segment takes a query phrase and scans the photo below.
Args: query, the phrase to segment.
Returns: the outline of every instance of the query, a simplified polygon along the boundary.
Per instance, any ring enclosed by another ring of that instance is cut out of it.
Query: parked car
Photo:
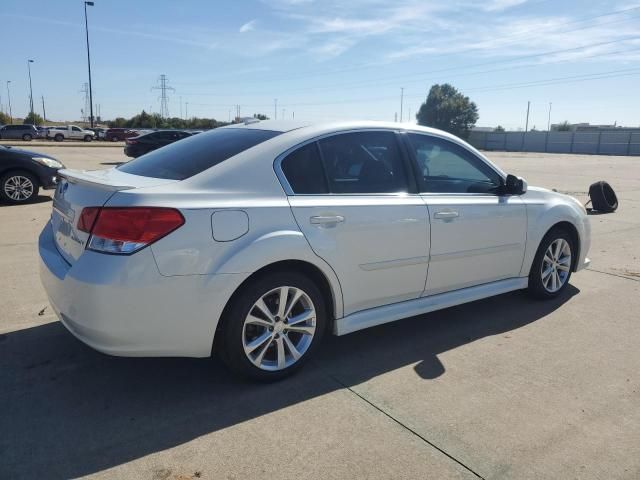
[[[137,131],[127,128],[109,128],[105,134],[105,141],[123,141],[127,138],[140,135]]]
[[[39,138],[39,132],[37,127],[33,125],[6,125],[0,129],[0,139],[21,139],[25,141],[30,141],[35,138]]]
[[[36,198],[40,188],[47,189],[55,188],[57,181],[58,170],[65,166],[53,157],[8,146],[0,146],[0,197],[3,201],[14,204],[26,203]]]
[[[572,273],[589,266],[590,226],[584,206],[568,195],[528,185],[523,179],[505,173],[469,144],[445,132],[404,123],[350,122],[315,125],[266,121],[215,129],[180,141],[110,170],[93,172],[64,170],[55,197],[51,220],[40,234],[41,279],[60,321],[78,338],[99,351],[122,356],[208,356],[215,350],[234,371],[263,380],[282,378],[299,368],[314,352],[326,332],[341,335],[396,320],[523,288],[537,298],[554,299],[566,289]]]
[[[59,126],[49,127],[47,134],[47,138],[52,138],[56,141],[60,142],[66,139],[79,140],[83,140],[86,142],[90,142],[94,139],[96,134],[93,131],[84,129],[74,125],[70,125],[66,126]]]
[[[147,133],[137,136],[128,138],[125,140],[126,144],[124,148],[125,155],[132,157],[137,157],[177,141],[191,136],[192,134],[188,132],[175,130],[161,130],[159,131]]]
[[[95,139],[98,140],[105,140],[105,136],[107,129],[103,128],[90,128],[87,130],[93,131],[95,134]]]

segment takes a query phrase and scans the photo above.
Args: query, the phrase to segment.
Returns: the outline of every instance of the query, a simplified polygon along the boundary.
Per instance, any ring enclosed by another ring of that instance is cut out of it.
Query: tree
[[[0,111],[0,125],[10,124],[11,123],[11,119],[8,115],[3,112]]]
[[[558,131],[571,131],[571,126],[569,122],[565,120],[565,121],[555,126],[555,130]]]
[[[259,113],[257,114],[254,113],[253,116],[253,118],[255,118],[259,120],[268,120],[269,118],[267,115]]]
[[[469,132],[479,117],[476,104],[457,90],[451,84],[436,84],[431,87],[426,101],[421,106],[416,116],[419,125],[428,126],[444,130],[455,135],[465,138],[469,135]]]
[[[500,125],[498,125],[498,126],[494,128],[494,132],[501,133],[505,132],[505,128]]]
[[[43,118],[37,114],[38,113],[33,112],[33,116],[31,112],[24,118],[23,123],[23,124],[40,125],[43,123]]]

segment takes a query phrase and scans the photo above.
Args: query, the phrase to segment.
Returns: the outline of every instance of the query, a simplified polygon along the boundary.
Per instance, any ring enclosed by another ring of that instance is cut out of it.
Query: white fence
[[[579,132],[562,132],[553,131],[547,132],[471,132],[468,140],[474,147],[485,150],[536,152],[594,154],[613,155],[640,155],[640,132]]]

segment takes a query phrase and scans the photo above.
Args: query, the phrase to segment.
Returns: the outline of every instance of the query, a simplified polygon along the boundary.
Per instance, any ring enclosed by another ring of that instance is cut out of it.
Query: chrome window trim
[[[391,197],[408,196],[419,196],[419,193],[404,192],[390,193],[334,193],[298,194],[293,191],[282,169],[282,162],[290,153],[311,143],[317,142],[325,138],[350,133],[375,132],[387,132],[397,134],[403,131],[402,129],[395,129],[380,127],[373,127],[369,128],[358,128],[325,133],[304,141],[293,146],[277,156],[274,161],[274,170],[287,196],[344,196],[348,197],[377,196],[387,196]],[[407,188],[411,188],[410,187],[407,181]]]

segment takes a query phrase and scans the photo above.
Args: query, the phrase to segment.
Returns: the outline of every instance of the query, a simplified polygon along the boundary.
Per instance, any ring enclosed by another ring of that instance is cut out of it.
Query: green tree
[[[43,118],[39,115],[37,113],[33,112],[33,114],[29,113],[23,121],[23,124],[40,125],[43,123]]]
[[[474,102],[470,101],[469,97],[465,96],[450,84],[436,84],[431,87],[426,101],[421,106],[416,116],[419,125],[432,127],[440,129],[461,137],[466,138],[469,134],[470,130],[475,124],[479,117],[477,107]]]
[[[10,124],[11,123],[11,119],[8,115],[3,112],[0,111],[0,125]]]
[[[108,123],[111,128],[122,128],[126,127],[127,121],[124,117],[117,117],[116,119]]]
[[[505,132],[505,128],[500,125],[498,125],[498,126],[494,128],[494,132],[501,133]]]
[[[253,118],[255,118],[259,120],[268,120],[269,118],[267,115],[259,113],[257,114],[254,113],[253,116]]]
[[[567,121],[565,119],[565,121],[555,126],[555,130],[558,131],[571,131],[571,124]]]

